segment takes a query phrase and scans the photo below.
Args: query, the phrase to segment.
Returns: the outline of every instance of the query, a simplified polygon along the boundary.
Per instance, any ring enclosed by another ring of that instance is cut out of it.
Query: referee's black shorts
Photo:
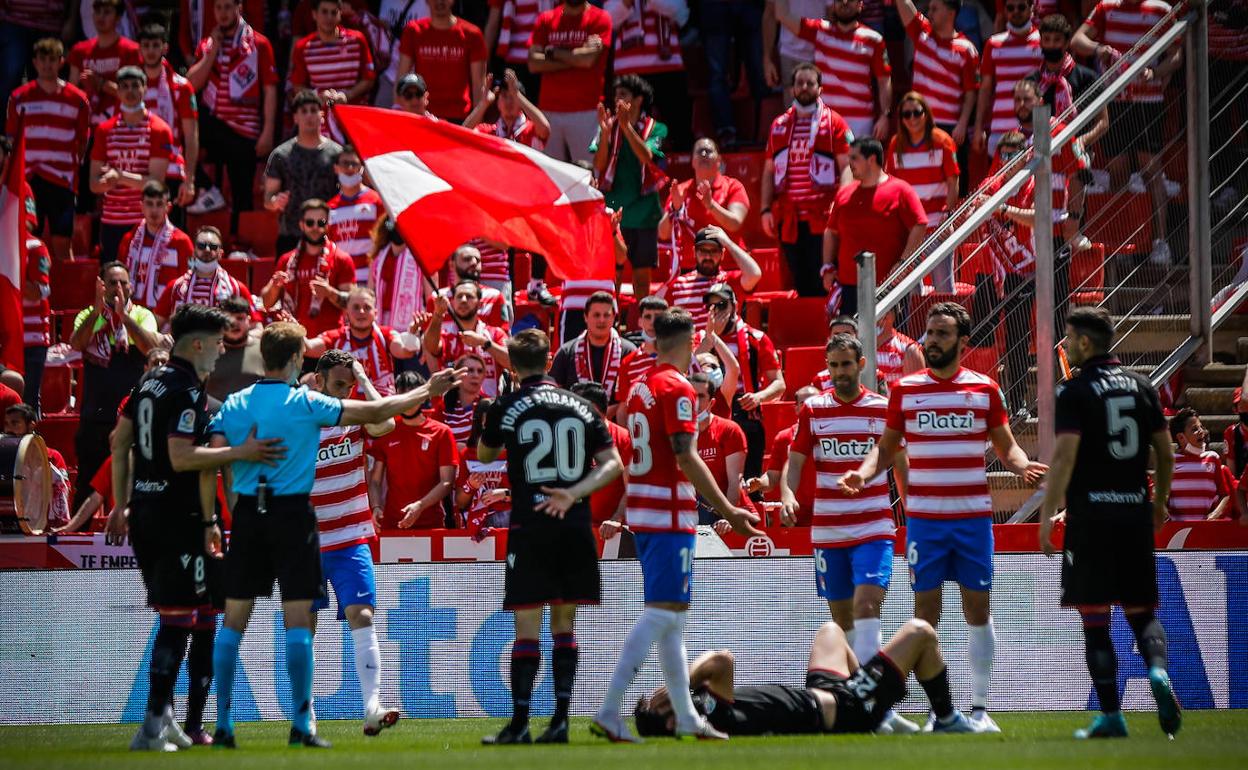
[[[204,528],[199,510],[179,510],[165,499],[140,497],[131,499],[129,521],[130,541],[148,597],[147,604],[157,610],[188,610],[208,605],[222,607],[222,561],[207,554],[204,545]]]
[[[226,559],[225,594],[228,599],[253,599],[260,596],[271,596],[275,579],[280,587],[282,601],[315,600],[325,597],[322,575],[317,520],[308,495],[266,496],[266,512],[258,512],[256,496],[241,495],[232,512],[232,527]]]
[[[509,610],[533,608],[547,604],[598,604],[600,600],[600,577],[596,542],[590,527],[582,524],[535,526],[509,530],[507,546],[504,607]]]
[[[1138,606],[1156,606],[1158,599],[1151,502],[1136,506],[1072,506],[1068,508],[1063,547],[1061,605],[1070,607],[1103,605]]]

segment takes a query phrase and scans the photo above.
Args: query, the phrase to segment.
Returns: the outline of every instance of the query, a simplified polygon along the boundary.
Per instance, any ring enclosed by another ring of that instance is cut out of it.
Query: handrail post
[[[1056,301],[1055,293],[1052,188],[1052,138],[1051,111],[1049,105],[1039,105],[1032,113],[1034,156],[1039,162],[1035,172],[1034,219],[1033,231],[1036,255],[1036,336],[1038,444],[1039,459],[1047,464],[1051,459],[1055,443],[1054,428],[1055,394],[1054,388],[1056,381],[1054,364]],[[1011,372],[1011,378],[1020,374]]]
[[[859,339],[863,348],[863,354],[866,363],[860,375],[860,381],[870,390],[878,390],[877,374],[876,301],[876,256],[873,252],[865,251],[854,256],[858,267],[858,286],[857,284]]]
[[[1190,0],[1189,4],[1193,14],[1185,42],[1187,118],[1186,134],[1187,146],[1188,240],[1190,334],[1204,342],[1193,363],[1198,365],[1212,363],[1213,344],[1212,333],[1212,269],[1209,158],[1209,120],[1208,33],[1207,0]]]

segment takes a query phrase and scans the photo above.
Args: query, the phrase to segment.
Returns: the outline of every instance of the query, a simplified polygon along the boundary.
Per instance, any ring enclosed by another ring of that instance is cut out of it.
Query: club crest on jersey
[[[192,409],[185,409],[180,416],[177,425],[177,431],[180,433],[190,433],[194,431],[196,420],[196,412]]]
[[[866,456],[875,446],[875,437],[863,441],[850,439],[846,440],[835,438],[825,438],[819,439],[819,458],[824,459],[860,459]]]
[[[973,429],[975,416],[973,411],[962,413],[939,413],[933,410],[923,410],[916,413],[917,427],[920,432],[927,430],[943,431],[952,430],[963,430],[968,431]]]
[[[691,399],[681,396],[676,401],[676,415],[678,420],[683,421],[693,421],[693,403]]]

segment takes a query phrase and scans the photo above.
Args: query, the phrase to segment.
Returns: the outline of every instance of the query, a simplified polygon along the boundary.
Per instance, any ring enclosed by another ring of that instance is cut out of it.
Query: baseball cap
[[[728,283],[721,282],[712,285],[703,295],[704,301],[710,297],[715,296],[726,299],[735,304],[736,298],[734,290]]]
[[[719,247],[721,245],[710,228],[702,228],[696,233],[694,243],[695,247],[707,243],[713,244]]]
[[[116,82],[120,83],[121,81],[129,79],[133,80],[137,80],[144,84],[148,81],[143,69],[134,65],[127,65],[118,70],[115,77]]]
[[[396,93],[402,93],[406,88],[415,87],[419,90],[421,95],[427,92],[428,88],[425,80],[421,75],[414,73],[409,73],[400,79],[396,86]]]

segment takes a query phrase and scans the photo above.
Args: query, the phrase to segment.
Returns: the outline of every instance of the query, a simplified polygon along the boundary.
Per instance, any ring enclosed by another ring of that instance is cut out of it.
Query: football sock
[[[209,615],[204,619],[198,619],[192,631],[187,663],[189,686],[186,721],[187,730],[203,729],[203,713],[213,678],[213,663],[215,628],[215,616]]]
[[[366,713],[378,704],[379,700],[381,658],[379,644],[374,625],[351,630],[354,646],[355,665],[360,685],[362,699]]]
[[[232,703],[232,694],[242,633],[224,626],[217,635],[213,653],[213,664],[217,685],[217,717],[216,728],[232,735],[235,731],[231,713]]]
[[[687,653],[683,638],[686,622],[687,612],[660,611],[667,615],[667,630],[658,638],[659,657],[664,680],[676,719],[677,729],[691,729],[697,724],[699,717],[691,699]]]
[[[149,676],[150,684],[144,730],[149,736],[159,735],[162,730],[166,707],[170,704],[178,672],[186,652],[187,641],[190,633],[190,616],[180,617],[162,617],[152,649]]]
[[[1167,637],[1165,631],[1152,610],[1144,612],[1128,615],[1127,619],[1135,635],[1141,655],[1150,668],[1166,669],[1168,664],[1167,647]]]
[[[1103,712],[1111,714],[1120,710],[1120,699],[1117,683],[1117,660],[1109,629],[1109,617],[1107,613],[1083,614],[1083,628],[1085,640],[1085,660]]]
[[[538,639],[517,639],[513,642],[510,670],[513,706],[512,726],[518,730],[528,724],[531,698],[535,680],[540,664],[541,655]]]
[[[291,685],[292,705],[294,712],[292,721],[295,728],[304,733],[312,733],[312,690],[314,665],[312,632],[309,628],[287,628],[286,636],[287,667]]]
[[[989,688],[995,650],[995,632],[993,622],[991,618],[983,626],[969,626],[969,643],[968,647],[972,684],[972,709],[986,709],[988,704]]]
[[[955,712],[946,668],[942,668],[939,673],[927,680],[918,680],[927,697],[934,713],[938,719],[946,720]]]
[[[607,717],[619,716],[625,693],[648,656],[651,647],[663,632],[667,624],[667,612],[656,608],[646,607],[627,636],[611,678],[606,696],[599,713]]]
[[[552,657],[552,664],[556,701],[555,712],[552,719],[552,723],[567,722],[569,715],[570,701],[574,686],[579,656],[579,651],[575,634],[569,632],[553,635],[554,647]]]
[[[860,666],[865,666],[880,649],[882,645],[882,624],[880,618],[863,618],[855,620],[854,632],[850,642],[852,648]],[[843,672],[850,675],[854,672]]]

